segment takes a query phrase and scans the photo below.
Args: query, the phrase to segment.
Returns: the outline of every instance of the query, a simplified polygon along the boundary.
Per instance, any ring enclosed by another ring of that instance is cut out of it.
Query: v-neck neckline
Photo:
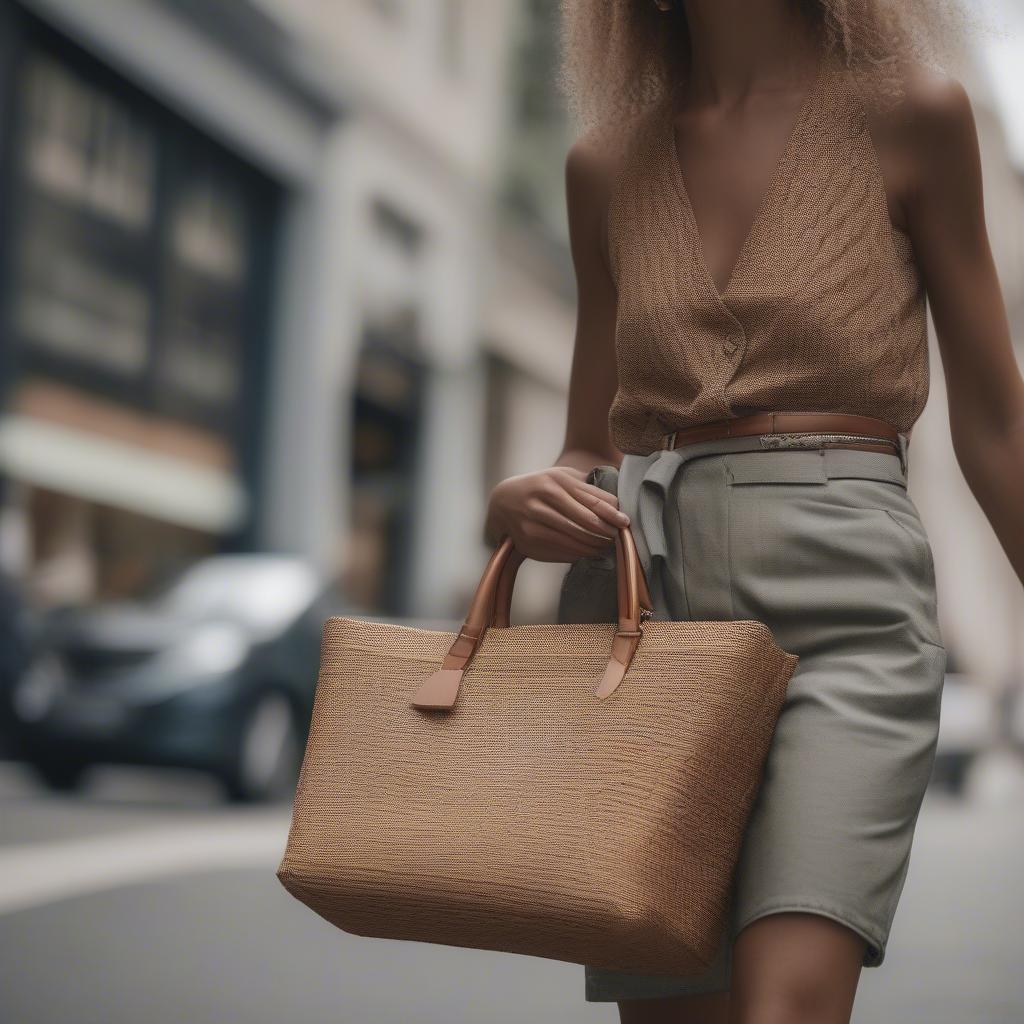
[[[712,298],[731,315],[728,300],[759,228],[768,212],[768,208],[791,158],[800,130],[812,112],[826,74],[827,54],[821,53],[818,57],[816,68],[785,139],[784,145],[764,188],[750,224],[741,244],[724,288],[720,289],[713,277],[707,258],[707,251],[699,229],[679,157],[674,116],[669,112],[666,135],[671,175],[674,180],[701,277]]]

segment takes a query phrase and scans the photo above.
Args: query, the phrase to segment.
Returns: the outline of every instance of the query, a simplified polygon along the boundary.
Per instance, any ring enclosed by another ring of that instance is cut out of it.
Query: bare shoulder
[[[897,102],[873,114],[874,127],[887,144],[900,150],[905,158],[910,160],[919,172],[924,172],[937,161],[970,155],[976,145],[976,129],[974,113],[968,92],[961,81],[949,73],[919,63],[907,62],[903,69],[903,94]]]
[[[592,130],[578,136],[569,147],[566,159],[566,180],[570,195],[575,194],[605,201],[628,149],[623,133],[602,133]]]
[[[978,140],[973,110],[966,88],[955,76],[923,64],[907,62],[902,67],[903,90],[897,101],[872,108],[869,115],[870,131],[891,199],[890,208],[893,223],[904,230],[910,229],[915,220],[914,213],[926,207],[936,208],[935,197],[957,191],[961,196],[975,192],[980,173]]]
[[[628,133],[620,132],[585,132],[575,139],[569,148],[566,159],[566,192],[571,244],[579,268],[590,254],[599,253],[604,268],[610,272],[612,263],[611,259],[608,223],[615,183],[629,149]]]
[[[905,95],[901,105],[901,115],[904,123],[920,141],[930,140],[934,142],[951,141],[974,133],[974,114],[968,92],[962,82],[951,74],[921,65],[908,64],[905,75]]]

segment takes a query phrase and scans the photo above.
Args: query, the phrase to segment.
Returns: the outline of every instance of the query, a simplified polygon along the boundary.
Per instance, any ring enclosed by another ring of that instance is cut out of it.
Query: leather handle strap
[[[492,623],[495,627],[506,628],[511,624],[511,610],[514,588],[520,566],[526,560],[526,556],[517,549],[513,548],[501,574],[495,596],[495,610]]]
[[[506,628],[511,625],[511,611],[514,588],[520,566],[526,560],[526,556],[514,548],[506,563],[498,584],[495,610],[492,625],[498,628]],[[654,606],[643,569],[638,560],[638,578],[641,608],[653,614]],[[621,573],[617,576],[621,580]]]
[[[620,684],[634,656],[642,634],[641,623],[641,586],[647,598],[646,610],[653,612],[634,539],[629,527],[621,527],[616,538],[617,589],[619,613],[618,629],[614,637],[610,657],[595,693],[602,699],[610,695]],[[624,608],[628,609],[628,615],[624,616]]]
[[[457,699],[462,679],[480,645],[487,628],[500,622],[507,626],[515,578],[525,556],[516,550],[510,537],[505,534],[492,553],[473,596],[466,619],[438,669],[421,684],[411,702],[412,707],[431,709],[451,709]],[[641,638],[641,610],[654,611],[633,537],[628,527],[621,527],[616,538],[618,624],[607,666],[595,692],[601,699],[613,692],[624,677]]]

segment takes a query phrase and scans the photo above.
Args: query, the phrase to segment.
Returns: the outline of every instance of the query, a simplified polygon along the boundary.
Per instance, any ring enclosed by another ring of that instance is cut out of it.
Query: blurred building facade
[[[96,591],[131,589],[143,562],[198,556],[220,537],[237,533],[248,519],[266,352],[265,301],[280,190],[268,177],[64,35],[12,3],[0,6],[4,53],[2,62],[3,418],[0,428],[6,553],[28,570],[38,590],[55,600],[86,598]]]
[[[354,602],[394,613],[461,614],[481,568],[483,511],[488,481],[554,458],[560,444],[571,327],[565,244],[528,215],[529,186],[497,213],[506,170],[511,66],[518,46],[551,45],[550,33],[531,36],[523,5],[502,0],[291,0],[0,0],[4,63],[1,140],[3,320],[0,555],[50,603],[129,594],[208,551],[247,547],[294,552],[341,576]]]

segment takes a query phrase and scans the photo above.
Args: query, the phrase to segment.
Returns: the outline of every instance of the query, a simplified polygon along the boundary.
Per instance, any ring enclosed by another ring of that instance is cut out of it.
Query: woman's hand
[[[616,495],[586,481],[586,473],[573,467],[555,466],[544,470],[511,477],[500,482],[491,492],[488,509],[488,534],[497,537],[506,533],[510,536],[516,549],[530,559],[552,562],[568,562],[583,557],[602,555],[613,544],[619,528],[629,524],[629,517],[619,510]]]

